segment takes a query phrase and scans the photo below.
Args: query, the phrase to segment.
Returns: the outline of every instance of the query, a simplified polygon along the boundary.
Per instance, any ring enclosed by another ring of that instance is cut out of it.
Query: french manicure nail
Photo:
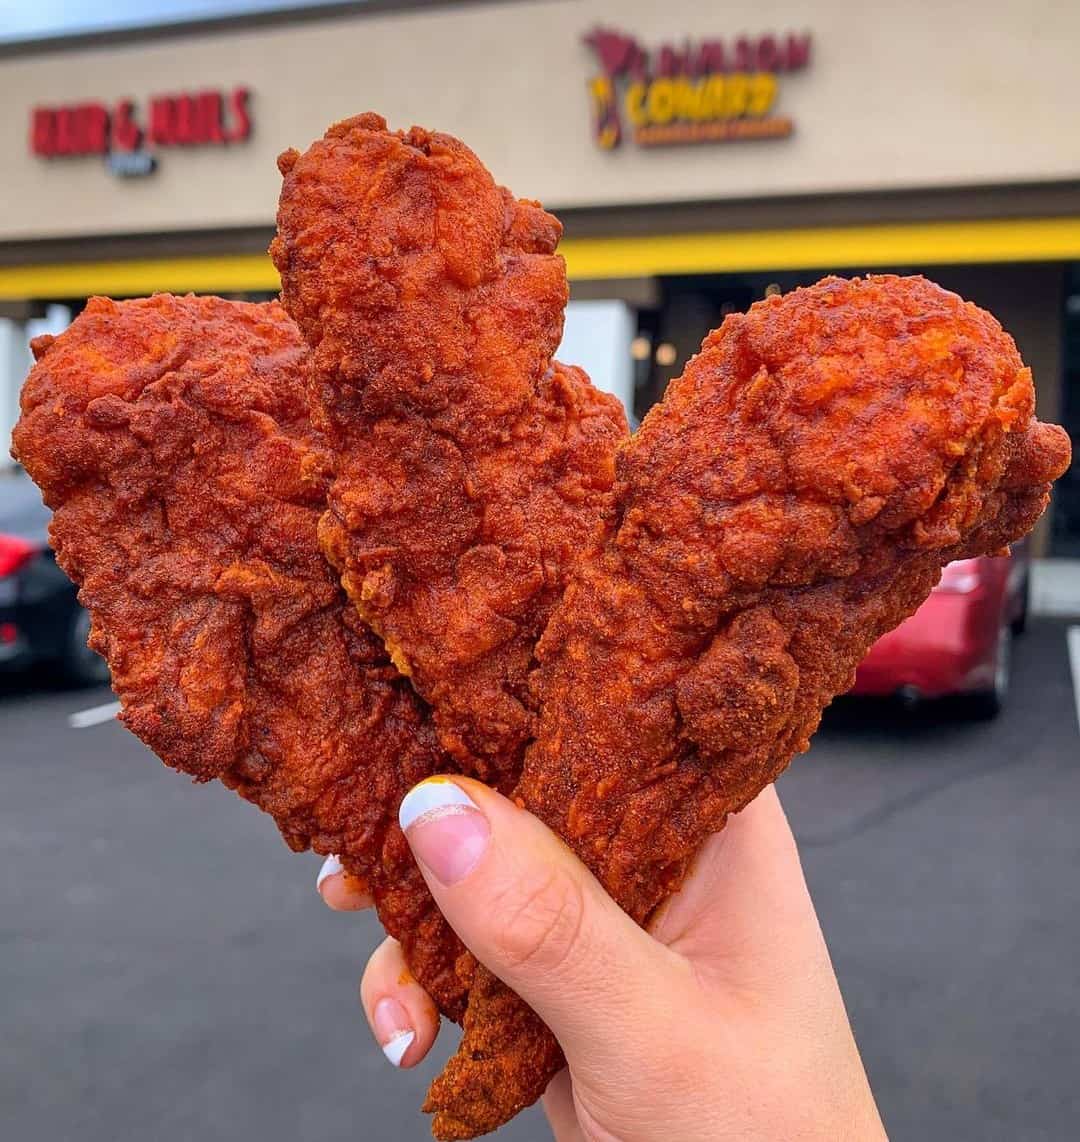
[[[415,786],[404,798],[399,809],[399,822],[416,856],[444,886],[453,885],[469,874],[483,856],[490,839],[490,827],[485,817],[460,786],[445,778],[431,778]]]
[[[324,881],[329,877],[344,872],[343,866],[337,855],[332,854],[327,856],[318,874],[316,888],[320,889]]]
[[[407,1050],[415,1040],[415,1032],[409,1025],[409,1017],[401,1003],[391,997],[385,997],[377,1002],[373,1014],[373,1023],[376,1037],[386,1058],[396,1067],[400,1067]]]

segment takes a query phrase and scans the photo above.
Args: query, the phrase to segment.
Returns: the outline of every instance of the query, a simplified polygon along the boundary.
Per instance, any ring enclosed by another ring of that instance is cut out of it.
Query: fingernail
[[[342,873],[344,870],[341,862],[337,855],[332,854],[327,856],[318,874],[316,888],[320,890],[323,883],[328,877]]]
[[[401,1003],[389,996],[378,1001],[374,1009],[373,1016],[374,1029],[376,1037],[386,1058],[396,1067],[400,1067],[405,1054],[415,1039],[415,1032],[409,1025],[409,1017]]]
[[[399,811],[399,821],[414,853],[445,887],[453,885],[469,874],[483,856],[490,839],[490,826],[475,804],[457,784],[444,778],[431,778],[417,785],[403,799]]]

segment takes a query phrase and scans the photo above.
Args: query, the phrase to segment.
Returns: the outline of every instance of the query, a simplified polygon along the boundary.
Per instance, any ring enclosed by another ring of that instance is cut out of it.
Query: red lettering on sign
[[[87,104],[85,125],[87,142],[90,153],[105,154],[109,151],[109,116],[107,110],[101,103]]]
[[[55,153],[54,148],[55,119],[54,112],[47,108],[36,108],[32,111],[30,139],[32,152],[43,157],[50,157]]]
[[[148,133],[149,142],[159,145],[171,145],[173,141],[173,100],[169,97],[156,97],[151,100]]]
[[[165,97],[155,102],[161,106],[156,120],[159,126],[155,141],[164,146],[188,146],[199,142],[199,124],[198,105],[193,97],[182,95],[181,96]]]
[[[694,70],[695,75],[707,75],[721,73],[726,70],[726,60],[724,43],[722,41],[706,40],[700,45]]]
[[[109,116],[105,107],[97,102],[53,109],[49,108],[35,108],[32,113],[31,126],[31,149],[33,153],[49,158],[55,157],[107,153]]]
[[[202,142],[202,127],[199,103],[195,97],[184,95],[180,95],[174,101],[174,143],[185,146],[195,145]]]
[[[756,67],[757,71],[772,72],[778,71],[782,62],[780,48],[775,37],[771,35],[765,35],[758,41],[756,55]]]
[[[753,42],[744,37],[740,37],[735,43],[733,67],[733,71],[753,71],[755,64],[755,54]]]
[[[602,26],[585,35],[585,42],[596,54],[602,73],[612,79],[628,77],[644,82],[659,78],[695,77],[736,72],[778,72],[799,70],[809,65],[811,35],[789,33],[784,37],[768,33],[759,37],[740,36],[733,40],[709,39],[699,43],[687,42],[681,45],[670,42],[661,43],[650,53],[634,37]]]
[[[805,69],[810,59],[811,39],[809,33],[747,35],[703,40],[666,41],[648,50],[633,37],[612,28],[594,28],[584,39],[596,55],[600,71],[589,80],[588,89],[593,108],[594,132],[598,146],[608,150],[615,148],[623,137],[622,113],[634,127],[634,138],[641,146],[757,138],[784,138],[792,133],[791,119],[771,113],[777,98],[780,74]]]
[[[230,95],[230,109],[233,122],[232,129],[226,134],[226,141],[230,143],[246,141],[251,137],[252,125],[249,107],[251,91],[245,87],[238,87]]]
[[[799,36],[789,34],[787,38],[785,65],[787,71],[798,70],[807,66],[809,62],[811,43],[810,33]]]
[[[116,151],[129,152],[134,152],[140,147],[142,140],[142,132],[135,118],[135,109],[132,100],[122,100],[115,107],[110,135],[111,148]]]
[[[609,29],[597,28],[585,37],[585,42],[596,51],[603,71],[612,78],[627,74],[633,74],[640,78],[644,76],[647,63],[647,55],[634,38]]]
[[[151,141],[161,146],[191,146],[209,142],[209,131],[205,122],[206,110],[202,96],[179,95],[159,97],[152,101],[150,135]]]
[[[78,112],[78,107],[61,107],[56,114],[55,143],[57,155],[74,155],[79,153],[77,116]]]
[[[687,70],[688,60],[688,53],[686,49],[678,49],[670,45],[666,44],[661,46],[659,53],[659,58],[656,71],[657,76],[665,78],[673,77],[685,74]]]
[[[199,94],[199,115],[204,135],[203,141],[212,144],[224,144],[226,140],[223,129],[223,103],[221,93],[214,91],[210,91]]]
[[[150,101],[146,131],[140,124],[136,104],[130,100],[118,101],[111,113],[106,105],[97,101],[53,107],[36,107],[31,110],[29,145],[32,154],[47,158],[100,154],[140,152],[145,140],[157,147],[208,145],[220,146],[247,140],[252,132],[249,88],[240,86],[227,93],[214,89],[188,94],[154,96]]]

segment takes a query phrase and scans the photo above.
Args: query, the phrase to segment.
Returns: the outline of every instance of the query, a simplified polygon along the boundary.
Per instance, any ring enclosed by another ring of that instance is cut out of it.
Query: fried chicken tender
[[[340,853],[348,869],[368,882],[385,927],[403,942],[414,972],[445,1012],[460,1016],[465,994],[454,964],[464,951],[430,899],[396,821],[397,805],[412,783],[450,764],[438,747],[428,711],[389,662],[380,641],[362,624],[318,549],[317,527],[332,470],[332,456],[311,426],[303,373],[306,347],[282,307],[160,295],[123,304],[95,297],[66,333],[34,342],[37,363],[24,387],[14,449],[55,512],[50,535],[60,564],[76,582],[94,623],[90,644],[107,658],[125,724],[167,763],[201,781],[218,778],[274,817],[291,848]]]
[[[368,113],[335,125],[303,155],[289,150],[278,160],[284,179],[272,256],[282,276],[282,300],[311,346],[314,387],[339,462],[321,529],[322,544],[362,616],[383,638],[394,662],[432,706],[440,741],[462,769],[507,791],[516,780],[535,721],[527,685],[534,647],[580,553],[595,543],[611,504],[615,447],[628,431],[619,401],[593,388],[582,371],[551,362],[561,336],[568,289],[563,259],[554,254],[562,226],[534,202],[516,201],[459,140],[418,128],[392,134],[381,117]]]
[[[1029,531],[1047,504],[1050,483],[1068,467],[1070,446],[1062,429],[1035,422],[1032,381],[1010,338],[990,315],[921,278],[880,277],[848,281],[832,278],[726,318],[618,457],[617,525],[596,557],[582,560],[537,649],[540,723],[515,796],[569,842],[619,904],[641,925],[679,886],[698,847],[808,747],[825,705],[852,685],[857,664],[875,640],[917,609],[950,560],[997,552]],[[482,969],[473,985],[461,1048],[428,1096],[438,1139],[468,1138],[493,1129],[538,1097],[561,1062],[557,1047],[536,1016]]]

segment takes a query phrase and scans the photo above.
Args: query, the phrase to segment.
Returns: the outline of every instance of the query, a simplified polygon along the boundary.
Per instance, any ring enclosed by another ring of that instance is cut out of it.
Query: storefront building
[[[268,297],[278,285],[267,256],[279,183],[274,158],[286,146],[304,146],[338,118],[375,108],[397,127],[417,122],[460,135],[515,194],[539,199],[560,215],[574,299],[564,350],[640,415],[724,314],[829,272],[924,272],[996,313],[1035,372],[1041,412],[1080,438],[1080,109],[1074,85],[1080,6],[1045,0],[886,6],[839,0],[726,6],[637,0],[511,0],[507,2],[360,5],[213,25],[5,48],[0,56],[1,142],[6,161],[0,196],[0,442],[6,440],[25,368],[27,332],[61,326],[90,293],[133,296],[162,289]],[[1038,549],[1080,556],[1080,476],[1065,478]]]

